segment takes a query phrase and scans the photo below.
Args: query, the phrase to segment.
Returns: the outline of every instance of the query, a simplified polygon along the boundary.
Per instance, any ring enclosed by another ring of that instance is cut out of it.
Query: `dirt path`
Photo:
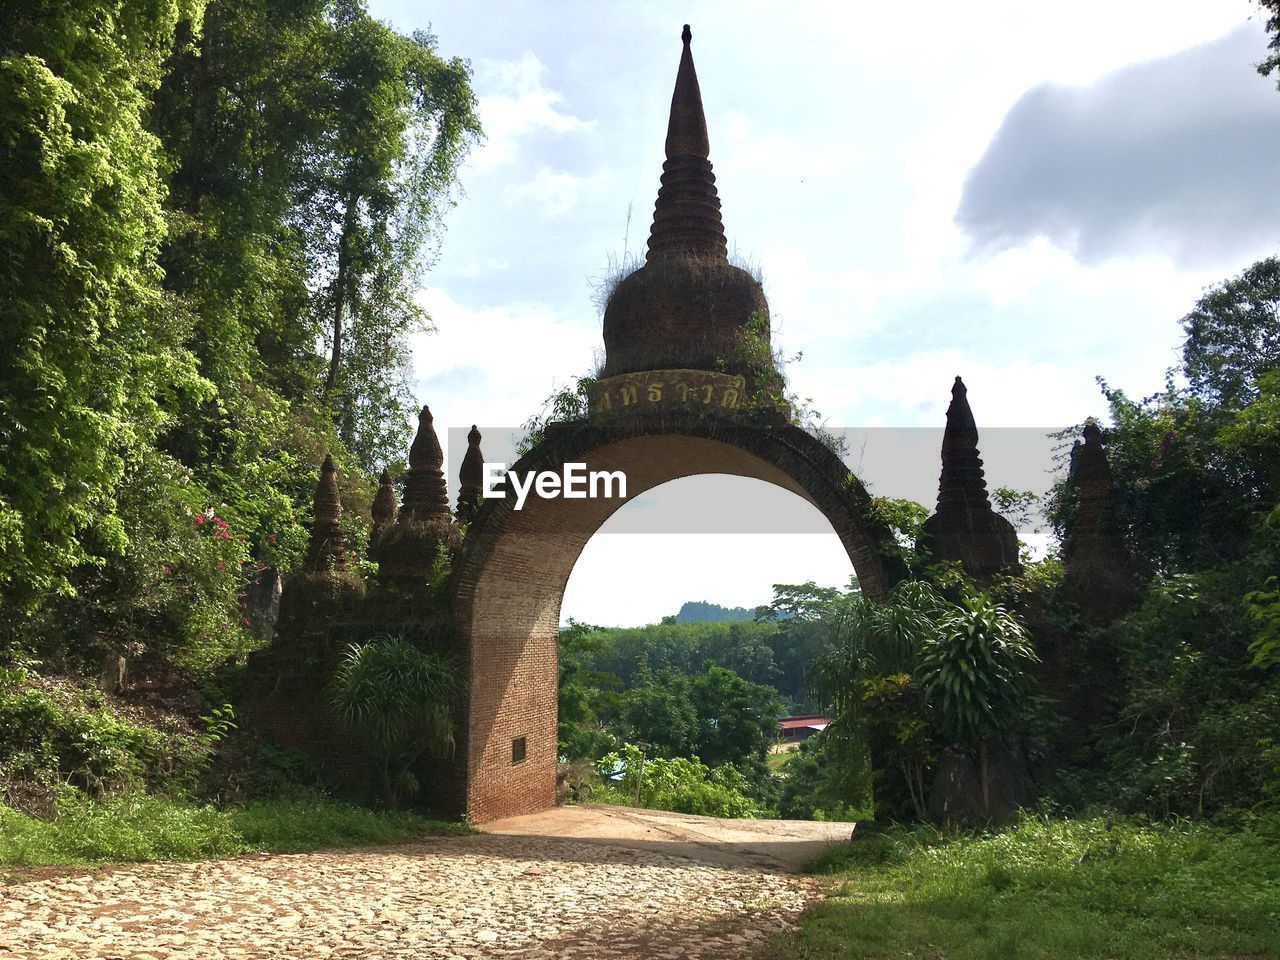
[[[569,958],[737,958],[791,923],[817,891],[812,880],[781,872],[847,827],[763,821],[718,821],[618,808],[567,808],[534,817],[502,821],[480,836],[430,839],[407,845],[295,855],[266,855],[190,864],[153,864],[59,877],[0,888],[0,958],[56,958],[200,958],[463,958],[490,957]]]

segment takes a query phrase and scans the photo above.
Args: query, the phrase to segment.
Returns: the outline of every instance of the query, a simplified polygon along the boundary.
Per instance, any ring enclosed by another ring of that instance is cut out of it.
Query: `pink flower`
[[[172,567],[168,564],[164,564],[162,567],[162,572],[167,575],[172,573]]]
[[[220,571],[224,569],[224,563],[219,561],[216,565],[216,569]]]
[[[203,514],[198,513],[194,515],[194,523],[197,525],[201,525],[205,523],[206,519]]]
[[[243,619],[242,620],[242,624],[248,626],[250,623],[249,619],[245,618]]]

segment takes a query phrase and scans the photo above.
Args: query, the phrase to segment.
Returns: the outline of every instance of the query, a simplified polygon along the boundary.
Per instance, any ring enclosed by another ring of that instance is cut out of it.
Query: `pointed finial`
[[[961,377],[956,375],[951,391],[951,400],[946,413],[946,428],[944,433],[943,454],[945,460],[949,450],[954,450],[961,447],[976,449],[978,438],[976,423],[967,399],[967,389]]]
[[[647,260],[671,254],[726,260],[727,250],[714,176],[709,159],[710,146],[700,89],[690,47],[691,32],[686,24],[682,34],[683,46],[671,103],[665,147],[665,162],[648,245]]]
[[[339,521],[341,514],[341,505],[335,464],[330,454],[326,454],[315,491],[313,502],[313,519],[307,557],[307,568],[316,572],[345,568],[345,558]]]
[[[459,474],[460,486],[456,514],[459,522],[468,522],[473,518],[483,499],[483,456],[480,449],[481,433],[473,423],[467,437],[468,448],[462,462]]]
[[[449,516],[447,488],[443,473],[444,454],[434,427],[432,415],[428,407],[424,405],[419,416],[419,426],[409,452],[409,468],[404,488],[404,501],[401,508],[401,518],[409,517],[418,520],[425,520]]]

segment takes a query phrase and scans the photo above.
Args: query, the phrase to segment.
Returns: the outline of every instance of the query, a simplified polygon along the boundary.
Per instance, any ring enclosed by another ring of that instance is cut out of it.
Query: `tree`
[[[462,684],[455,664],[442,654],[425,651],[402,637],[385,636],[362,645],[353,643],[344,655],[331,685],[330,703],[338,722],[354,735],[365,740],[374,752],[382,783],[384,800],[395,809],[404,797],[418,793],[420,786],[412,768],[423,755],[446,757],[454,748],[454,712]]]
[[[427,325],[427,314],[415,301],[416,283],[455,182],[458,164],[480,131],[466,63],[456,58],[446,61],[437,56],[434,36],[420,32],[405,38],[369,16],[360,0],[332,0],[324,68],[315,92],[321,103],[324,135],[313,145],[305,167],[305,184],[295,221],[319,270],[313,278],[318,292],[313,305],[327,332],[329,356],[321,394],[334,416],[341,438],[368,471],[398,454],[408,430],[407,370],[409,334]]]
[[[160,146],[142,124],[149,96],[158,83],[180,14],[195,16],[199,0],[93,0],[72,4],[36,2],[8,5],[0,16],[5,44],[0,60],[0,140],[6,147],[0,170],[0,243],[7,252],[0,273],[0,298],[5,310],[0,340],[0,588],[10,629],[51,593],[73,593],[71,574],[81,564],[100,564],[102,555],[123,552],[129,538],[115,510],[115,495],[131,461],[151,443],[167,418],[161,400],[178,389],[203,390],[182,342],[190,319],[172,312],[160,292],[157,246],[164,233]]]
[[[860,596],[849,596],[831,610],[829,623],[835,648],[815,661],[809,674],[816,691],[835,716],[825,735],[828,749],[846,769],[867,771],[877,781],[876,804],[891,811],[908,802],[914,815],[922,819],[925,811],[925,768],[936,752],[926,717],[923,689],[915,675],[922,650],[935,635],[950,606],[943,596],[925,582],[908,581],[895,588],[886,602],[876,603]],[[870,795],[871,783],[851,792]]]
[[[1184,367],[1194,396],[1214,404],[1244,404],[1255,394],[1261,374],[1280,369],[1280,258],[1273,257],[1254,263],[1239,276],[1211,287],[1182,321],[1186,335],[1183,352]]]
[[[1272,52],[1257,66],[1258,72],[1264,76],[1270,76],[1273,72],[1280,73],[1280,0],[1258,0],[1259,8],[1268,13],[1268,18],[1265,23],[1265,27],[1270,35],[1269,48]],[[1276,83],[1280,88],[1280,76]]]

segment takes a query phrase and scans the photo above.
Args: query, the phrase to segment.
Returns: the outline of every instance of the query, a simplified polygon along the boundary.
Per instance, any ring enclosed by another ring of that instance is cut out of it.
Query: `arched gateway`
[[[834,452],[790,420],[770,351],[768,306],[758,281],[729,262],[709,153],[706,124],[686,26],[666,141],[666,158],[644,265],[620,281],[608,300],[604,320],[606,365],[592,389],[589,416],[583,421],[550,425],[535,448],[511,468],[515,472],[560,471],[565,463],[585,463],[588,470],[623,471],[629,498],[675,479],[709,472],[757,478],[792,491],[819,508],[840,537],[866,594],[882,596],[890,581],[876,543],[886,534],[869,519],[869,495]],[[457,803],[477,822],[539,810],[554,804],[556,772],[557,637],[562,597],[572,568],[588,540],[622,502],[616,499],[540,499],[532,495],[518,512],[511,494],[479,506],[454,564],[451,591],[457,634],[470,679],[464,726],[455,759]],[[642,580],[644,570],[618,570],[618,581]],[[464,475],[464,486],[474,489],[477,477]],[[477,456],[463,474],[478,470]]]
[[[624,501],[614,498],[524,497],[482,498],[483,464],[479,433],[473,426],[461,468],[456,520],[450,511],[441,448],[428,408],[423,407],[398,510],[391,475],[384,471],[373,507],[369,554],[378,575],[369,581],[348,570],[336,470],[328,457],[321,471],[307,560],[281,596],[274,641],[255,661],[252,708],[258,727],[275,741],[324,757],[327,770],[341,782],[367,777],[369,758],[338,732],[317,684],[326,682],[347,644],[392,631],[453,652],[469,680],[458,711],[456,751],[431,773],[433,803],[479,822],[539,810],[554,804],[557,756],[557,639],[561,602],[570,573],[588,540]],[[759,282],[728,259],[687,25],[666,138],[666,156],[644,265],[620,280],[608,298],[604,317],[605,367],[590,389],[588,409],[580,418],[548,425],[532,450],[510,469],[523,478],[581,463],[589,472],[622,472],[631,498],[670,480],[711,472],[750,477],[780,486],[807,500],[826,517],[848,553],[864,594],[878,599],[905,573],[890,546],[890,532],[874,518],[868,494],[834,451],[792,422],[772,353],[767,303]],[[1016,531],[988,502],[976,425],[959,376],[947,412],[937,510],[923,526],[921,543],[936,560],[960,563],[979,583],[1019,564]],[[617,581],[641,586],[645,570],[619,569]]]

